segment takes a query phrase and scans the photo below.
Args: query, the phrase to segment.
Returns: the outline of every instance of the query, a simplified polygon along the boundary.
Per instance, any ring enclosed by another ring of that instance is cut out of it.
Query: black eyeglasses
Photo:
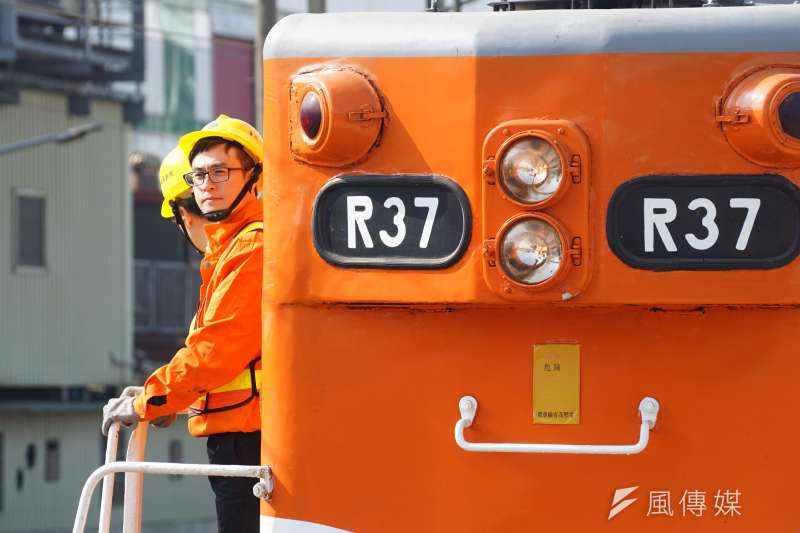
[[[233,170],[247,170],[241,167],[216,167],[209,170],[194,170],[183,175],[183,177],[186,183],[191,186],[198,185],[202,185],[208,176],[212,183],[218,183],[227,181],[229,178],[229,172]]]

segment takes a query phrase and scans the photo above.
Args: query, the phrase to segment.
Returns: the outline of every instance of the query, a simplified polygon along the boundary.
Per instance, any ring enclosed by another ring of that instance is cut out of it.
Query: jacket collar
[[[225,247],[246,225],[252,222],[263,220],[262,203],[258,198],[248,195],[249,199],[238,206],[238,207],[228,218],[223,221],[215,223],[209,223],[204,226],[204,231],[208,239],[208,247],[206,251],[206,256],[214,254]]]

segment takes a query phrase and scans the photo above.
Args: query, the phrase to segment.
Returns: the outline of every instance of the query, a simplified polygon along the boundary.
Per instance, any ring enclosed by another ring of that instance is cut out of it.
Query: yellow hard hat
[[[179,141],[179,146],[188,157],[197,142],[204,138],[217,137],[237,142],[242,145],[245,150],[253,159],[256,164],[262,163],[263,157],[263,139],[257,130],[246,122],[223,114],[207,124],[200,130],[183,135]]]
[[[183,177],[184,175],[192,170],[191,166],[186,155],[180,147],[175,147],[164,158],[161,164],[159,172],[159,183],[162,194],[164,198],[161,208],[161,216],[165,218],[172,218],[175,216],[170,202],[178,198],[186,196],[187,192],[191,192],[191,186],[187,184]]]

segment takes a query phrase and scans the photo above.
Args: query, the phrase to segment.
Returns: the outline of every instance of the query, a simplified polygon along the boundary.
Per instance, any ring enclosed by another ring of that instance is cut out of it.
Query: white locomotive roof
[[[659,9],[583,10],[463,13],[346,13],[291,15],[281,20],[270,32],[264,44],[263,58],[415,57],[466,56],[509,56],[622,53],[715,52],[761,51],[766,52],[800,51],[800,5]]]

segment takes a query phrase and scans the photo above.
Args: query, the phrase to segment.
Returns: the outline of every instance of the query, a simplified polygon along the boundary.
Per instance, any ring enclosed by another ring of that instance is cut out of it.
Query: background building
[[[169,359],[182,341],[196,305],[198,291],[197,254],[177,231],[171,222],[160,217],[161,196],[158,187],[157,174],[161,157],[175,147],[181,134],[198,128],[223,113],[251,122],[255,120],[254,71],[254,46],[255,30],[253,1],[239,0],[210,1],[172,0],[168,2],[145,0],[145,23],[146,27],[144,80],[141,89],[144,100],[143,118],[130,131],[129,145],[134,204],[135,311],[134,368],[138,373],[147,373]]]
[[[101,464],[105,443],[99,431],[100,406],[124,384],[142,380],[135,375],[132,209],[128,164],[132,125],[145,121],[143,93],[145,56],[144,5],[140,0],[38,1],[0,2],[0,207],[5,220],[0,225],[0,504],[0,531],[65,531],[70,529],[80,489],[89,472]],[[211,523],[214,513],[206,479],[168,478],[147,479],[146,520],[149,529],[178,530],[172,524]],[[205,461],[203,442],[189,437],[181,423],[168,431],[153,432],[147,455],[154,460]],[[66,141],[71,127],[89,126],[85,135]]]
[[[0,288],[0,533],[70,531],[79,493],[88,474],[102,463],[105,442],[99,430],[102,404],[127,384],[139,384],[150,371],[169,359],[182,341],[195,308],[198,290],[197,257],[169,221],[160,218],[157,173],[161,157],[176,145],[178,137],[223,113],[257,123],[256,69],[261,47],[256,33],[258,14],[270,9],[276,19],[295,11],[421,10],[430,3],[424,0],[281,0],[270,2],[249,0],[0,0],[0,219]],[[145,479],[144,532],[213,532],[214,506],[206,478],[152,476]],[[150,431],[148,460],[206,463],[205,439],[192,439],[180,420],[171,429]],[[96,498],[90,515],[95,524],[99,505]]]

